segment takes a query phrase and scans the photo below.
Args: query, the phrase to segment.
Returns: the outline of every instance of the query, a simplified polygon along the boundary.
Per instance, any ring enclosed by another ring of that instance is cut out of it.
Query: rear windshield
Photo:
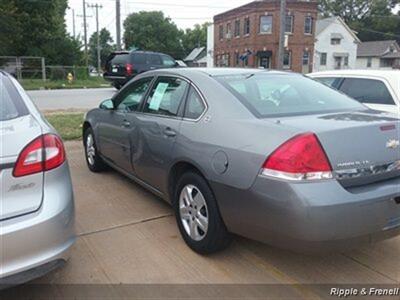
[[[0,75],[0,121],[4,121],[14,119],[27,114],[28,113],[27,109],[22,100],[21,97],[12,83],[9,78],[1,74]]]
[[[112,59],[112,62],[110,62],[114,65],[120,64],[124,65],[128,60],[129,56],[129,54],[119,54],[115,55]]]
[[[367,109],[363,105],[323,84],[300,75],[292,74],[248,74],[244,75],[233,75],[216,77],[216,79],[235,95],[252,113],[258,117],[270,117],[277,116],[309,114],[348,110]]]

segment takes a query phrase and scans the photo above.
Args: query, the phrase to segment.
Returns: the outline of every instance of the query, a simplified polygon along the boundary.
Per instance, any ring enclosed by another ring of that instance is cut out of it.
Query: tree
[[[354,30],[358,32],[358,36],[362,41],[396,39],[400,41],[400,19],[397,15],[393,14],[393,10],[400,2],[400,0],[344,0],[340,1],[334,0],[320,0],[319,9],[322,15],[326,17],[333,16],[341,16],[347,24]]]
[[[181,59],[183,56],[183,49],[181,43],[181,32],[171,20],[170,18],[164,17],[164,14],[160,11],[156,11],[146,12],[142,11],[142,12],[130,14],[125,20],[123,25],[125,30],[123,38],[127,49],[136,48],[143,50],[163,52],[172,56],[177,59]]]
[[[186,29],[182,37],[182,45],[184,49],[185,53],[185,55],[188,55],[194,48],[201,47],[205,47],[207,44],[207,29],[209,25],[209,23],[205,23],[201,25],[197,24],[196,24],[193,29]]]
[[[113,44],[112,46],[113,40],[111,34],[106,28],[102,28],[104,29],[101,29],[99,34],[100,38],[100,42],[101,56],[100,54],[102,68],[103,66],[104,68],[106,61],[107,57],[109,56],[111,52],[115,50],[115,46]],[[91,36],[89,40],[89,63],[92,65],[97,67],[97,32],[96,32],[91,35]]]
[[[80,43],[67,34],[65,22],[64,18],[67,7],[67,0],[54,0],[50,1],[36,0],[25,1],[23,0],[0,0],[0,26],[1,30],[0,41],[0,53],[4,55],[15,56],[42,56],[46,58],[46,63],[68,65],[79,63],[81,59]]]

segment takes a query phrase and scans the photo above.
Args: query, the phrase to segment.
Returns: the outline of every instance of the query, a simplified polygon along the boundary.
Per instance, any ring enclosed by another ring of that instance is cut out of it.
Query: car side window
[[[192,87],[190,87],[190,88],[185,109],[184,117],[188,119],[193,119],[195,120],[199,118],[203,113],[206,108],[205,105],[197,91]]]
[[[371,104],[377,104],[396,105],[388,89],[383,81],[374,79],[350,78],[346,78],[340,88],[341,91],[358,101],[362,103]]]
[[[117,107],[117,110],[120,110],[130,112],[136,111],[139,107],[141,102],[147,91],[153,78],[151,76],[150,78],[146,78],[133,83],[127,89],[124,93],[120,102]]]
[[[162,65],[162,62],[160,56],[156,54],[148,54],[148,56],[149,64],[154,65]]]
[[[185,95],[186,91],[188,87],[188,83],[184,80],[178,78],[172,77],[160,77],[156,82],[151,90],[148,98],[144,108],[144,112],[159,115],[174,116],[178,115],[179,108]]]
[[[163,64],[163,66],[167,67],[171,67],[175,66],[176,62],[170,57],[166,55],[161,55],[162,60]]]
[[[132,61],[134,65],[135,64],[141,65],[146,64],[146,58],[145,54],[139,53],[135,53],[134,55],[133,53],[133,57]]]
[[[335,87],[335,83],[338,81],[337,78],[333,77],[317,77],[313,79],[318,80],[316,81],[320,82],[330,87],[336,88]]]

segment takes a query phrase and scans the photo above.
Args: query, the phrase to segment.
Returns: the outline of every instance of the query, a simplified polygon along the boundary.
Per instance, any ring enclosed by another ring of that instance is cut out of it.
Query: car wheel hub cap
[[[94,164],[95,154],[95,150],[93,137],[90,133],[87,137],[86,145],[86,149],[87,157],[89,164],[92,165]]]
[[[193,185],[186,185],[182,190],[179,199],[179,210],[180,214],[181,222],[186,232],[193,240],[198,241],[202,240],[206,235],[208,228],[208,211],[205,199],[203,195],[198,188]]]

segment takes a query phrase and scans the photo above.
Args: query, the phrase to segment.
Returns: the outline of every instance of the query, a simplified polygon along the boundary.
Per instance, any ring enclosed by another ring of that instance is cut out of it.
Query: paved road
[[[51,90],[27,91],[33,101],[41,111],[62,110],[67,110],[71,109],[80,110],[88,110],[98,106],[103,100],[111,98],[116,91],[114,88],[103,88],[99,89],[93,89]]]
[[[170,207],[158,198],[124,177],[111,170],[100,174],[90,173],[85,164],[81,142],[68,142],[66,146],[71,169],[76,201],[76,223],[79,237],[72,251],[72,257],[66,266],[36,281],[36,283],[75,284],[115,284],[124,283],[147,284],[218,284],[325,284],[332,286],[343,284],[400,284],[400,237],[349,253],[320,256],[307,256],[281,250],[253,241],[237,237],[228,249],[220,253],[210,256],[197,255],[186,246],[180,236]],[[297,298],[309,299],[327,292],[320,286],[291,286],[288,291],[295,294]],[[197,295],[192,292],[191,296]]]

